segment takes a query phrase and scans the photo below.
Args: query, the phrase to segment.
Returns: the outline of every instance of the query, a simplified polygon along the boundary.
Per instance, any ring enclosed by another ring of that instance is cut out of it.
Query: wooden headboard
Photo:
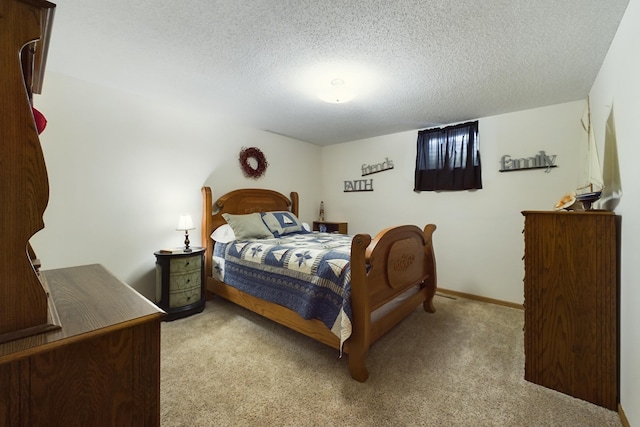
[[[265,189],[252,188],[235,190],[225,194],[218,198],[214,205],[211,187],[205,186],[201,188],[203,199],[201,237],[206,250],[205,255],[205,277],[210,277],[212,273],[212,256],[215,242],[210,237],[214,230],[227,223],[222,216],[223,213],[236,214],[245,214],[257,212],[282,211],[289,211],[298,216],[299,208],[298,194],[294,192],[290,193],[290,198],[276,191]]]

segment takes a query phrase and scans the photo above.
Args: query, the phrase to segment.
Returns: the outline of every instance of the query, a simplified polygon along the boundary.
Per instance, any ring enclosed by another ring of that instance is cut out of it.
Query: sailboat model
[[[582,118],[582,124],[583,128],[587,134],[587,140],[586,151],[583,163],[584,172],[583,175],[582,186],[576,189],[575,196],[576,200],[581,202],[585,210],[590,210],[593,203],[600,199],[604,188],[603,179],[594,133],[591,122],[589,98],[587,98],[587,108],[585,114]]]

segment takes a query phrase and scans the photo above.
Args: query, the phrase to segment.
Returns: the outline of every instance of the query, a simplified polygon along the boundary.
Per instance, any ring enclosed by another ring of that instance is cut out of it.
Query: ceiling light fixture
[[[335,104],[348,102],[355,97],[355,92],[353,88],[346,84],[344,79],[340,78],[333,78],[328,85],[323,86],[318,93],[320,99],[328,103],[335,103]]]
[[[386,75],[376,70],[370,66],[351,61],[346,62],[325,62],[307,65],[302,68],[292,69],[290,82],[294,85],[296,91],[302,94],[310,102],[317,103],[319,99],[327,103],[340,104],[345,103],[357,97],[359,103],[373,101],[383,88],[390,87]]]

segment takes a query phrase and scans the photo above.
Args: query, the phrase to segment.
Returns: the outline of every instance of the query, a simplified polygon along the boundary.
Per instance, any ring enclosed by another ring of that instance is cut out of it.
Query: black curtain
[[[427,129],[418,132],[414,191],[457,191],[482,188],[481,172],[478,133],[478,121],[466,123],[439,128]]]

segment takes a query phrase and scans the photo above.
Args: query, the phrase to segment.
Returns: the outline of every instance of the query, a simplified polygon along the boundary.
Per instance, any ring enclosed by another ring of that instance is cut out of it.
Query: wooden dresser
[[[89,265],[41,272],[48,286],[62,327],[57,331],[40,334],[0,344],[0,426],[130,426],[159,426],[160,358],[160,323],[163,312],[127,285],[116,279],[102,265]]]
[[[619,400],[619,249],[620,217],[605,211],[571,212],[542,212],[524,211],[525,225],[524,229],[525,251],[524,261],[525,269],[524,289],[525,297],[525,380],[550,388],[616,411]]]

